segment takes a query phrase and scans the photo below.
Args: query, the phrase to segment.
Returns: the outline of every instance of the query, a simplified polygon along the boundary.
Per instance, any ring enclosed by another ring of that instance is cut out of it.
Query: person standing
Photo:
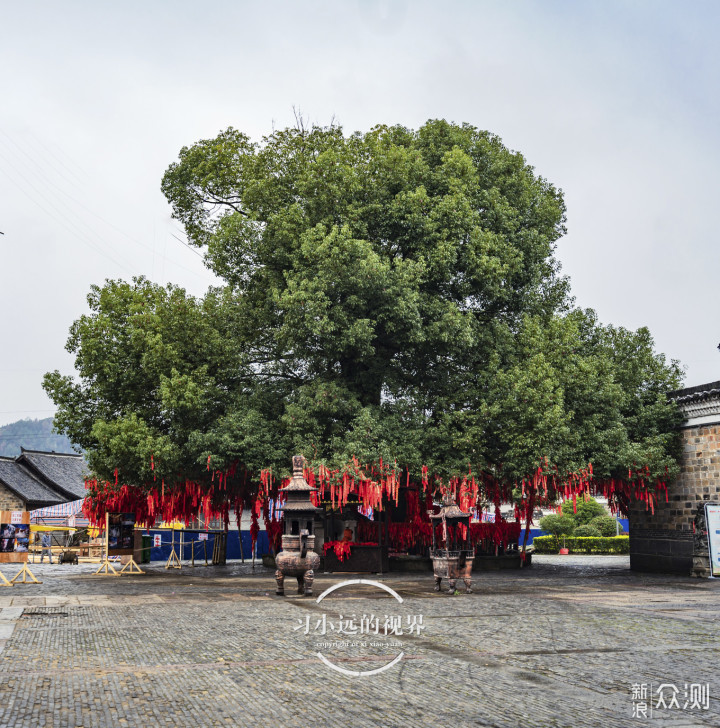
[[[42,564],[45,555],[48,554],[50,563],[52,564],[52,538],[51,534],[48,530],[47,532],[43,532],[41,542],[42,549],[41,550],[41,562]]]

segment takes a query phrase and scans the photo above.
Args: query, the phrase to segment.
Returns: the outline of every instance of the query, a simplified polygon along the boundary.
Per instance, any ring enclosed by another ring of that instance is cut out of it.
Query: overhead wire
[[[49,219],[83,245],[133,276],[140,272],[117,253],[126,250],[128,246],[113,246],[87,216],[91,216],[143,249],[150,250],[149,246],[101,215],[77,197],[77,193],[85,197],[87,190],[87,179],[83,179],[42,143],[33,147],[36,151],[41,147],[50,154],[40,160],[28,148],[24,148],[4,130],[0,128],[0,170],[13,186]],[[207,268],[200,271],[184,265],[173,257],[167,255],[167,236],[171,235],[179,243],[202,259],[204,255],[170,231],[172,225],[165,223],[162,259],[204,280],[211,285],[218,281]],[[55,410],[12,410],[0,411],[4,414],[17,414],[21,416],[33,413],[46,413],[51,416]],[[58,163],[51,161],[50,156]],[[4,435],[6,439],[12,436]]]
[[[198,251],[194,248],[193,248],[187,243],[179,238],[173,233],[169,233],[169,234],[194,253],[200,257],[204,259],[204,256]]]
[[[8,410],[0,411],[0,414],[9,414],[24,413],[33,412],[31,413],[40,412],[55,412],[55,409],[35,409],[37,410],[29,409],[23,409],[19,410]]]
[[[33,164],[39,169],[41,175],[47,183],[51,185],[59,192],[72,201],[88,213],[144,249],[150,250],[150,247],[127,233],[123,230],[97,213],[57,184],[46,175],[41,165],[24,149],[17,144],[4,130],[0,129],[0,132]],[[206,275],[201,274],[196,271],[186,267],[176,261],[171,261],[176,265],[191,273],[210,280]],[[60,174],[64,179],[76,186],[67,176]]]
[[[29,160],[36,169],[36,174],[44,179],[47,184],[52,186],[54,190],[73,202],[86,212],[145,250],[152,250],[149,246],[128,233],[93,210],[49,177],[41,164],[24,149],[4,130],[0,128],[0,133]],[[170,263],[211,283],[216,282],[205,273],[201,273],[186,266],[171,257]],[[105,251],[90,243],[93,248],[98,252],[130,272],[137,273]],[[29,186],[39,194],[41,194],[31,181],[27,179],[7,157],[2,157]],[[64,174],[55,165],[49,164],[65,181],[81,190],[79,185]],[[202,254],[171,233],[175,239],[202,259]],[[56,212],[66,219],[70,224],[74,224],[48,200]],[[21,188],[21,192],[43,209],[34,198]],[[82,222],[94,236],[98,234],[86,222]],[[56,157],[60,163],[65,168],[79,181],[78,177],[61,161]],[[83,234],[82,229],[75,225],[76,234]],[[86,236],[82,242],[89,242]],[[154,256],[155,251],[153,246],[152,251]],[[167,259],[165,253],[163,257]]]
[[[49,147],[31,130],[27,128],[26,132],[30,134],[35,139],[37,144],[45,150],[46,154],[55,159],[71,176],[75,178],[76,182],[71,182],[73,185],[78,183],[81,185],[85,183],[85,180],[81,178],[75,173],[71,167],[63,162],[55,151]],[[84,174],[86,178],[90,176],[86,171],[79,167],[77,168]],[[6,131],[0,130],[7,136],[9,136]],[[66,176],[65,179],[69,179]]]
[[[43,205],[15,181],[11,179],[10,181],[15,183],[18,189],[46,214],[57,222],[68,232],[78,237],[80,241],[101,255],[132,274],[137,273],[127,265],[118,260],[101,248],[87,236],[87,233],[80,228],[46,197]],[[41,198],[44,194],[4,155],[0,152],[0,158],[4,160],[8,166],[12,168],[19,178]],[[49,212],[45,205],[55,210],[55,215]]]
[[[39,145],[65,169],[74,177],[76,181],[82,184],[83,182],[68,165],[63,162],[57,154],[45,144],[42,141],[37,135],[30,131],[29,133],[33,136]],[[144,245],[142,242],[128,235],[127,233],[85,206],[79,201],[69,195],[66,191],[59,188],[62,193],[67,195],[91,214],[107,224],[117,231],[140,245]],[[204,258],[203,254],[176,235],[168,233],[186,248],[203,260]],[[60,172],[56,166],[51,165],[61,176],[72,184],[76,184]],[[0,129],[0,132],[7,136],[17,147],[17,144],[4,130]],[[185,231],[173,225],[174,229],[182,235],[186,235]],[[191,272],[193,271],[172,260],[173,263]],[[167,256],[163,254],[164,259]]]

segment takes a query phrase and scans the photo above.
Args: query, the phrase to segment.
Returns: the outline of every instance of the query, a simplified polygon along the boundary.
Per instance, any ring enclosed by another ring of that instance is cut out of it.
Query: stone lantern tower
[[[303,475],[305,459],[302,455],[295,455],[293,459],[293,475],[289,485],[280,490],[286,494],[286,500],[282,508],[284,516],[284,532],[282,536],[282,551],[276,555],[277,570],[275,575],[277,583],[277,595],[284,595],[284,576],[296,576],[298,583],[298,593],[311,596],[315,570],[320,564],[320,556],[314,551],[315,539],[313,532],[313,523],[315,515],[319,509],[315,507],[310,499],[310,493],[317,490],[309,486]]]

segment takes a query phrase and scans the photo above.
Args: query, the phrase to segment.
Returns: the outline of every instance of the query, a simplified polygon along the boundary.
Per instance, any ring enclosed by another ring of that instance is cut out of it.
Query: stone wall
[[[25,510],[25,503],[15,494],[0,483],[0,511],[4,510],[11,511]]]
[[[720,381],[671,393],[686,415],[687,421],[682,431],[683,455],[680,475],[674,483],[668,485],[668,503],[662,497],[653,514],[642,504],[633,505],[630,516],[630,552],[631,568],[643,571],[672,572],[690,574],[693,566],[693,522],[698,508],[705,502],[720,502]]]

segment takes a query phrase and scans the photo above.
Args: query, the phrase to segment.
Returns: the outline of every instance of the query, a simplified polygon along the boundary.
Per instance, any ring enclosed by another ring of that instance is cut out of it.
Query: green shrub
[[[584,525],[577,526],[573,532],[573,537],[599,537],[604,536],[599,529],[590,524],[584,524]]]
[[[565,545],[571,553],[602,554],[624,554],[629,553],[629,536],[595,537],[578,537],[573,535],[565,538]],[[558,552],[559,543],[555,536],[539,536],[532,541],[535,553],[544,553],[553,554]]]
[[[611,516],[606,515],[600,516],[593,518],[589,525],[596,528],[600,533],[601,536],[608,537],[615,536],[617,531],[617,523],[615,518]]]
[[[540,528],[556,537],[569,535],[573,533],[575,527],[575,523],[572,518],[566,515],[552,514],[542,518],[539,523]]]
[[[572,498],[563,502],[561,508],[563,515],[571,517],[575,522],[576,525],[582,525],[587,524],[595,518],[599,516],[608,515],[605,507],[592,498],[585,500],[582,496],[578,496],[576,500],[575,509]]]

